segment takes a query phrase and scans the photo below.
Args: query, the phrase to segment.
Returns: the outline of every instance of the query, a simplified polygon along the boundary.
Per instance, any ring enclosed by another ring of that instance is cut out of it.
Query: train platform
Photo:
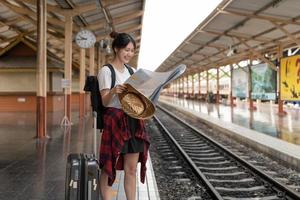
[[[77,112],[72,113],[72,120],[73,124],[70,129],[61,127],[60,122],[63,116],[61,112],[56,112],[48,114],[48,127],[47,131],[49,138],[42,140],[35,139],[35,114],[31,112],[0,112],[0,119],[0,200],[17,200],[21,199],[40,200],[61,200],[65,199],[65,184],[66,160],[69,153],[93,153],[93,137],[92,120],[89,116],[84,121],[79,121]],[[137,200],[156,200],[160,198],[157,189],[153,170],[150,157],[147,164],[147,172],[145,184],[141,184],[137,176]],[[116,180],[112,188],[113,194],[113,200],[121,200],[126,199],[123,184],[124,172],[118,171]],[[98,141],[100,141],[100,134],[98,134]]]
[[[212,125],[217,129],[224,131],[232,137],[246,144],[279,160],[286,162],[292,167],[299,169],[300,163],[300,123],[299,125],[300,112],[300,108],[293,108],[285,107],[287,115],[280,118],[277,114],[277,106],[271,103],[256,103],[257,110],[249,110],[246,102],[238,101],[234,108],[224,104],[217,104],[207,103],[202,101],[185,99],[167,96],[161,96],[159,100],[161,102],[200,118]]]
[[[138,165],[137,180],[137,195],[136,193],[137,200],[158,200],[160,199],[156,183],[152,165],[151,161],[151,157],[149,162],[146,163],[147,171],[146,177],[145,184],[142,184],[139,180],[139,167]],[[112,185],[113,195],[113,199],[111,200],[124,200],[126,199],[123,182],[124,180],[124,175],[123,171],[118,171],[117,174],[116,180],[113,186]]]

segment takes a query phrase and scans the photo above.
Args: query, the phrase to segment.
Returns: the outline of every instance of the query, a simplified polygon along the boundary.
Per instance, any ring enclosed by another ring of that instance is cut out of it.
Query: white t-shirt
[[[104,89],[111,89],[111,83],[112,81],[111,76],[111,72],[109,68],[110,67],[104,66],[99,70],[98,76],[99,88],[100,91]],[[121,72],[114,68],[115,73],[116,77],[115,81],[115,85],[122,84],[131,76],[127,68],[124,65],[124,69],[123,72]],[[117,95],[113,95],[112,100],[107,107],[111,107],[120,108],[120,103],[117,97]],[[133,71],[136,71],[133,69],[132,67]]]

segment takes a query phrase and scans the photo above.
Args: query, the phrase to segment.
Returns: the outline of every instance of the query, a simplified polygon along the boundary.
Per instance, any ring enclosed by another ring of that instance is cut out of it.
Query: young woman
[[[111,193],[110,189],[116,177],[116,170],[124,170],[124,186],[127,200],[135,200],[136,192],[136,175],[137,163],[141,161],[141,182],[144,182],[146,170],[145,166],[147,158],[149,143],[148,135],[146,134],[143,120],[135,119],[130,117],[124,113],[120,106],[112,101],[111,100],[118,94],[123,92],[126,88],[123,84],[130,75],[129,71],[125,65],[129,62],[134,55],[136,44],[134,40],[129,34],[123,33],[117,33],[113,32],[110,37],[114,38],[112,44],[112,48],[114,52],[114,58],[110,64],[113,66],[116,76],[115,86],[111,89],[111,72],[108,66],[103,66],[99,72],[98,76],[99,86],[103,104],[106,108],[103,116],[104,120],[104,127],[101,141],[100,154],[100,166],[101,170],[100,181],[100,189],[103,200],[107,200],[111,199]]]

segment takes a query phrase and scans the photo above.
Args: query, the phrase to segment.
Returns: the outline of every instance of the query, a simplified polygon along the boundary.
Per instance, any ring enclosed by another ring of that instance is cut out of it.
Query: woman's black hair
[[[126,47],[130,42],[133,43],[135,49],[136,47],[136,43],[132,36],[128,35],[130,34],[124,33],[111,32],[110,35],[114,40],[113,40],[112,44],[112,48],[115,54],[116,54],[115,49],[115,48],[117,49],[121,49]]]

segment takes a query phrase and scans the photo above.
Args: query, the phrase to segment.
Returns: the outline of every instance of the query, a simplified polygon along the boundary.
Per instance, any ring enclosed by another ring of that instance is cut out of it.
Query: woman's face
[[[128,63],[134,55],[134,50],[135,52],[134,46],[132,42],[130,42],[125,48],[119,49],[116,50],[116,57],[123,63]]]

